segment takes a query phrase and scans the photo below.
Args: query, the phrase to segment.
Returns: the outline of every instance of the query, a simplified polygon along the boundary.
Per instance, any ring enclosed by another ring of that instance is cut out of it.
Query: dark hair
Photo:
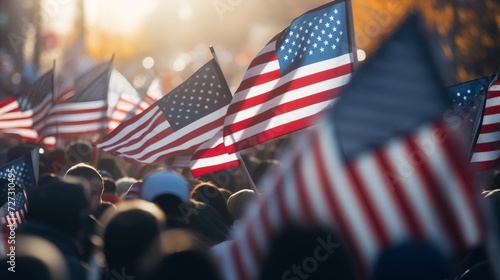
[[[89,180],[94,179],[92,178],[99,179],[100,181],[104,181],[102,177],[96,169],[90,165],[84,163],[80,163],[73,166],[68,169],[65,176],[70,176],[83,177]]]
[[[228,210],[226,202],[222,194],[219,190],[213,183],[209,182],[201,182],[196,185],[191,193],[191,196],[194,200],[205,203],[211,206],[219,212],[223,218],[227,225],[231,225],[233,221],[232,220]]]
[[[83,228],[83,224],[88,212],[87,208],[88,204],[83,186],[64,182],[55,181],[40,188],[36,188],[28,197],[29,205],[29,210],[27,213],[27,221],[36,221],[53,227],[63,231],[74,237]]]
[[[76,140],[69,143],[66,148],[65,155],[66,160],[67,164],[72,164],[85,163],[92,162],[92,147],[90,143],[86,141],[82,140]]]
[[[114,180],[109,178],[105,178],[104,181],[104,191],[102,192],[106,193],[115,194],[116,192],[116,185]]]

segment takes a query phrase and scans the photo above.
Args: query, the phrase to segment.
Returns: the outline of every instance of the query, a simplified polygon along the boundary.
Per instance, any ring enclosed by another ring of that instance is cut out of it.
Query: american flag
[[[30,153],[1,167],[0,168],[0,179],[2,183],[0,190],[0,202],[2,206],[2,224],[6,225],[14,224],[19,225],[24,219],[25,214],[27,210],[27,206],[26,193],[34,189],[36,185],[37,175],[35,168],[38,168],[37,155],[38,151],[36,149]],[[11,187],[9,187],[9,183],[11,183]]]
[[[486,92],[489,85],[493,79],[494,75],[488,77],[480,78],[469,81],[452,86],[447,89],[454,106],[453,107],[452,114],[448,114],[447,117],[448,121],[452,123],[454,128],[461,130],[464,136],[464,145],[469,148],[468,156],[471,157],[474,150],[474,146],[479,130],[486,98]]]
[[[194,178],[211,173],[239,166],[239,160],[235,153],[228,154],[223,142],[223,133],[221,129],[214,137],[201,145],[199,147],[193,154],[189,165],[192,174]]]
[[[32,125],[35,130],[39,132],[42,130],[46,118],[54,101],[53,99],[54,93],[54,71],[50,70],[37,79],[34,83],[27,87],[16,95],[18,102],[23,113],[30,115],[32,119]]]
[[[53,148],[55,143],[55,138],[47,138],[41,139],[38,132],[43,127],[44,121],[53,102],[53,70],[50,70],[39,78],[31,85],[28,86],[14,97],[10,97],[4,100],[0,101],[0,135],[11,138],[17,138],[24,141],[39,143],[40,141],[49,148]]]
[[[297,18],[283,31],[275,36],[257,55],[251,63],[228,109],[224,130],[224,143],[230,153],[234,152],[306,127],[313,124],[318,114],[330,106],[351,77],[354,59],[351,33],[352,21],[348,12],[350,8],[350,1],[336,1],[308,12]]]
[[[109,62],[104,62],[96,66],[76,80],[72,96],[63,103],[56,103],[52,109],[45,123],[41,136],[62,136],[69,137],[87,134],[98,133],[107,129],[107,97],[111,66],[112,60]]]
[[[96,147],[102,150],[122,157],[131,162],[150,163],[155,163],[165,158],[193,151],[201,144],[212,138],[222,126],[227,107],[232,97],[219,65],[213,58],[183,83],[140,114],[124,122],[102,139],[95,143]]]
[[[488,87],[486,99],[478,136],[474,147],[474,151],[472,155],[471,161],[477,170],[488,170],[497,167],[500,163],[500,103],[500,81],[497,74],[494,79]]]
[[[348,245],[364,277],[369,275],[378,256],[387,247],[409,240],[430,241],[448,256],[481,243],[483,236],[483,221],[477,198],[479,194],[474,187],[466,164],[442,115],[450,106],[437,70],[416,17],[410,17],[381,47],[378,53],[363,65],[326,119],[293,141],[281,160],[280,166],[265,176],[261,185],[263,200],[252,208],[240,227],[235,230],[231,244],[216,254],[225,279],[257,279],[259,266],[274,235],[287,224],[324,226],[338,231]]]
[[[122,74],[113,68],[109,82],[108,101],[108,128],[110,132],[117,127],[122,122],[138,114],[146,109],[150,104],[142,102],[138,92]]]
[[[142,102],[143,102],[149,106],[146,107],[150,106],[163,97],[163,88],[161,84],[161,82],[159,78],[154,78],[151,82],[143,98]]]

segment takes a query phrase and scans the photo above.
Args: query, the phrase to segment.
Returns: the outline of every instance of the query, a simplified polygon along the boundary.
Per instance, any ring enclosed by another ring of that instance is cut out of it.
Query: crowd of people
[[[231,242],[231,232],[239,226],[250,206],[259,203],[259,193],[253,190],[233,172],[233,178],[222,184],[208,177],[195,180],[176,168],[166,165],[145,170],[137,168],[132,178],[122,173],[123,169],[111,160],[92,165],[92,148],[81,142],[75,142],[66,151],[54,151],[42,157],[37,187],[28,193],[29,208],[25,220],[16,231],[16,259],[15,272],[9,271],[8,256],[0,256],[0,279],[90,279],[94,280],[131,279],[222,279],[220,260],[213,253]],[[274,237],[266,257],[261,260],[259,279],[359,279],[357,268],[347,247],[332,229],[302,227],[290,224]],[[429,244],[405,243],[385,251],[379,258],[372,274],[372,279],[440,279],[483,280],[494,279],[493,266],[486,248],[478,248],[467,252],[451,262]],[[279,162],[247,157],[253,179],[258,182],[265,170]],[[494,203],[497,221],[500,216],[500,191],[498,182],[493,181],[484,198]],[[6,160],[12,160],[31,150],[29,146],[10,148]],[[306,260],[315,265],[312,270]]]

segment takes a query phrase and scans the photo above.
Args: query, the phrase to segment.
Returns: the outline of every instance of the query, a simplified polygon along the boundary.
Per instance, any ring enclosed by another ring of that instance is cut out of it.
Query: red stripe
[[[490,106],[488,106],[488,102],[486,102],[486,106],[484,110],[484,115],[487,116],[491,115],[498,114],[500,113],[500,105]]]
[[[271,44],[275,44],[274,41],[275,41],[279,38],[280,34],[279,34],[269,41],[269,42],[257,55],[251,62],[248,68],[248,70],[254,67],[262,64],[267,63],[273,60],[276,60],[277,54],[275,48],[272,49],[268,47]],[[269,51],[262,53],[266,48],[269,48]]]
[[[494,142],[482,143],[476,143],[475,147],[474,148],[474,153],[485,152],[489,152],[496,151],[500,150],[500,139],[498,139],[498,140]]]
[[[312,209],[310,202],[310,198],[308,194],[307,184],[305,182],[303,177],[303,173],[302,163],[304,159],[302,155],[298,160],[294,161],[292,169],[296,172],[292,175],[294,179],[296,186],[296,190],[298,193],[299,203],[300,204],[296,206],[301,209],[304,214],[304,222],[308,223],[312,223],[316,218]]]
[[[259,74],[256,75],[248,78],[242,81],[235,94],[236,96],[236,94],[240,95],[242,91],[245,91],[252,87],[264,84],[278,79],[281,77],[281,73],[279,69],[273,71]]]
[[[249,278],[244,268],[242,261],[242,256],[239,248],[240,244],[234,241],[231,245],[231,250],[230,248],[232,259],[234,260],[235,264],[236,275],[238,275],[238,279],[241,280],[248,280]]]
[[[474,169],[478,171],[482,171],[489,170],[495,168],[498,164],[498,159],[494,159],[494,160],[485,161],[477,162],[473,162]]]
[[[422,187],[426,194],[426,198],[435,209],[431,212],[436,213],[437,218],[440,220],[440,224],[444,226],[445,236],[447,236],[455,247],[460,244],[463,244],[464,238],[457,223],[455,216],[452,211],[452,206],[447,198],[447,194],[443,193],[441,188],[438,183],[438,179],[433,175],[424,152],[419,149],[415,139],[410,137],[403,140],[407,150],[407,156],[413,159],[416,155],[420,155],[424,157],[418,165],[413,167],[423,184]]]
[[[216,128],[221,127],[224,120],[224,115],[222,117],[195,129],[189,133],[185,134],[180,137],[178,137],[173,141],[164,146],[159,149],[154,150],[141,157],[136,159],[140,161],[150,157],[155,154],[162,150],[173,149],[196,137]],[[165,136],[156,136],[148,140],[142,147],[146,147],[154,143],[159,142],[168,135],[172,134],[172,131]],[[195,150],[201,143],[196,143],[188,148],[182,149],[182,152],[191,152]],[[161,156],[159,159],[179,154],[179,151],[173,151]],[[144,149],[142,148],[135,149],[137,150],[127,152],[127,154],[132,153],[139,153]],[[169,127],[168,131],[171,129]]]
[[[324,156],[332,156],[330,155],[325,155],[323,150],[321,148],[323,141],[318,130],[315,130],[312,135],[311,138],[316,167],[317,175],[320,182],[320,189],[327,203],[326,204],[328,208],[324,210],[327,211],[333,216],[333,224],[338,225],[340,231],[350,248],[355,248],[352,252],[355,259],[359,263],[364,265],[359,267],[360,271],[357,272],[363,275],[368,275],[368,265],[367,260],[363,258],[361,253],[363,249],[357,241],[356,242],[354,231],[350,222],[345,213],[345,209],[341,208],[341,203],[339,200],[339,196],[335,191],[334,185],[332,186],[329,178],[332,171],[330,167],[325,162]],[[326,143],[329,145],[336,145],[336,143]],[[341,186],[345,188],[349,186]],[[336,172],[343,172],[339,170]]]
[[[263,131],[255,136],[251,136],[248,138],[243,139],[231,145],[226,146],[228,153],[233,153],[237,151],[237,150],[241,150],[264,142],[284,135],[304,128],[316,123],[319,117],[318,115],[313,115],[297,120]]]
[[[496,132],[500,132],[500,117],[498,121],[499,122],[495,122],[490,124],[483,124],[480,129],[480,134],[492,133]]]
[[[147,112],[143,112],[143,114],[139,115],[127,120],[115,129],[102,139],[96,142],[95,141],[95,145],[101,145],[100,149],[105,150],[109,149],[109,147],[119,144],[117,147],[113,148],[114,151],[120,148],[120,147],[129,146],[138,142],[140,140],[131,140],[133,136],[138,134],[141,130],[146,128],[150,124],[153,128],[157,127],[165,121],[165,118],[160,109],[156,106],[149,108]],[[146,120],[142,125],[137,124],[153,109],[158,109],[158,111],[152,115],[150,122]],[[128,130],[132,128],[132,130],[126,133],[126,135],[122,137],[118,137],[118,133],[119,134]]]
[[[381,174],[384,179],[384,186],[392,202],[398,209],[398,213],[402,214],[405,227],[410,234],[418,240],[422,240],[424,237],[424,230],[420,224],[414,210],[417,210],[411,208],[411,200],[403,190],[406,186],[399,180],[404,180],[393,167],[389,162],[390,155],[384,153],[378,150],[374,152],[374,160],[376,161],[378,169],[378,174]]]
[[[485,235],[484,231],[486,222],[483,218],[477,199],[478,191],[475,187],[475,183],[466,160],[461,154],[455,151],[459,151],[457,143],[454,142],[452,138],[448,137],[443,143],[439,143],[439,147],[443,152],[447,165],[454,171],[455,176],[459,176],[456,179],[461,183],[457,186],[462,193],[462,197],[464,198],[469,213],[471,213],[475,222],[476,228],[481,231],[481,235]],[[441,122],[433,128],[433,131],[447,131],[446,127]]]
[[[198,150],[192,155],[193,160],[194,159],[198,159],[209,158],[227,154],[225,147],[223,143],[220,143],[214,147]]]
[[[206,174],[213,173],[218,171],[225,170],[230,168],[239,166],[239,164],[238,160],[234,160],[236,161],[225,162],[220,164],[211,164],[210,166],[206,167],[200,167],[192,169],[191,168],[191,172],[194,178],[196,178]]]
[[[390,241],[389,236],[386,230],[382,226],[382,220],[377,214],[377,207],[373,203],[365,189],[366,187],[360,179],[362,175],[352,163],[348,163],[346,166],[346,174],[350,180],[351,184],[350,184],[355,194],[355,198],[359,200],[360,209],[363,214],[367,218],[368,224],[367,226],[371,229],[370,231],[374,237],[377,243],[377,247],[384,247],[388,245]]]

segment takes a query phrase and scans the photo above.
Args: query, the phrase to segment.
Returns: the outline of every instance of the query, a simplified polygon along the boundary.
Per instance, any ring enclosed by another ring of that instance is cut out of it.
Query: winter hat
[[[142,192],[142,198],[148,201],[153,201],[157,197],[161,195],[168,194],[173,195],[179,198],[182,202],[187,203],[189,200],[189,189],[187,180],[180,174],[174,171],[163,171],[151,175],[145,178],[143,183]]]

